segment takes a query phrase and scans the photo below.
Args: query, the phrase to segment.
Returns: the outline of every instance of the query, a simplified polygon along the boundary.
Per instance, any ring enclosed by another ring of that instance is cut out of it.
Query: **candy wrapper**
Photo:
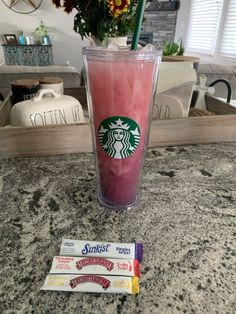
[[[84,274],[107,275],[113,275],[128,276],[132,277],[133,276],[140,277],[140,269],[138,260],[114,259],[108,259],[100,257],[89,257],[83,258],[75,257],[67,256],[69,257],[59,256],[55,256],[51,267],[50,274]]]
[[[65,274],[59,275],[55,275],[49,274],[47,277],[41,290],[55,290],[60,291],[83,292],[87,292],[110,293],[116,293],[139,294],[139,281],[138,277],[111,276],[85,275],[69,275]]]
[[[107,242],[87,241],[79,240],[63,239],[62,244],[60,250],[60,255],[67,256],[84,256],[103,257],[107,258],[130,259],[135,259],[141,262],[143,257],[143,243],[117,243]]]

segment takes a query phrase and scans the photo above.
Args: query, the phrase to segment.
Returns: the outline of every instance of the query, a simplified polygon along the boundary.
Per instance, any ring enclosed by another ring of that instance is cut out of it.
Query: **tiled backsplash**
[[[158,10],[158,1],[156,0],[152,0],[154,1],[150,2],[145,11],[145,20],[143,25],[142,32],[152,32],[153,34],[153,42],[154,46],[158,46],[162,48],[164,39],[165,40],[170,41],[174,41],[177,15],[177,11],[176,10],[172,11],[162,11]]]

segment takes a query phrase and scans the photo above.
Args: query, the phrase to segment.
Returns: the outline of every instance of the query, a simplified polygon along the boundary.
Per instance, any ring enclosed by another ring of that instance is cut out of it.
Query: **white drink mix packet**
[[[67,256],[79,256],[84,257],[82,256],[104,257],[108,258],[129,259],[135,259],[141,262],[143,257],[143,243],[117,243],[107,242],[87,241],[81,240],[63,239],[60,250],[60,255]]]
[[[49,273],[52,274],[83,274],[106,275],[113,275],[128,276],[132,277],[133,276],[140,277],[140,269],[138,260],[127,259],[109,259],[101,257],[85,257],[85,258],[69,256],[55,256]]]
[[[70,275],[64,274],[58,275],[49,274],[47,277],[41,290],[71,291],[72,292],[87,292],[110,293],[116,293],[139,294],[139,281],[138,277],[111,276],[85,275]]]

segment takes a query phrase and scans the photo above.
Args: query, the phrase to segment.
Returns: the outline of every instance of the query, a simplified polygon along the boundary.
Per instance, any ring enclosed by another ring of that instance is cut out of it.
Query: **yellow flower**
[[[130,0],[106,0],[108,1],[108,5],[110,9],[111,14],[116,18],[124,13],[126,13],[130,4]]]

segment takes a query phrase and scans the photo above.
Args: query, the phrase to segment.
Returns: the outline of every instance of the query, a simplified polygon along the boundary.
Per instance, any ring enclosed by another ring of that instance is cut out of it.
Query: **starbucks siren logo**
[[[122,159],[128,157],[135,151],[138,146],[140,142],[140,129],[137,123],[133,120],[129,118],[125,117],[113,116],[115,117],[110,117],[102,121],[99,127],[98,131],[98,135],[99,141],[104,151],[111,157],[118,159]]]

